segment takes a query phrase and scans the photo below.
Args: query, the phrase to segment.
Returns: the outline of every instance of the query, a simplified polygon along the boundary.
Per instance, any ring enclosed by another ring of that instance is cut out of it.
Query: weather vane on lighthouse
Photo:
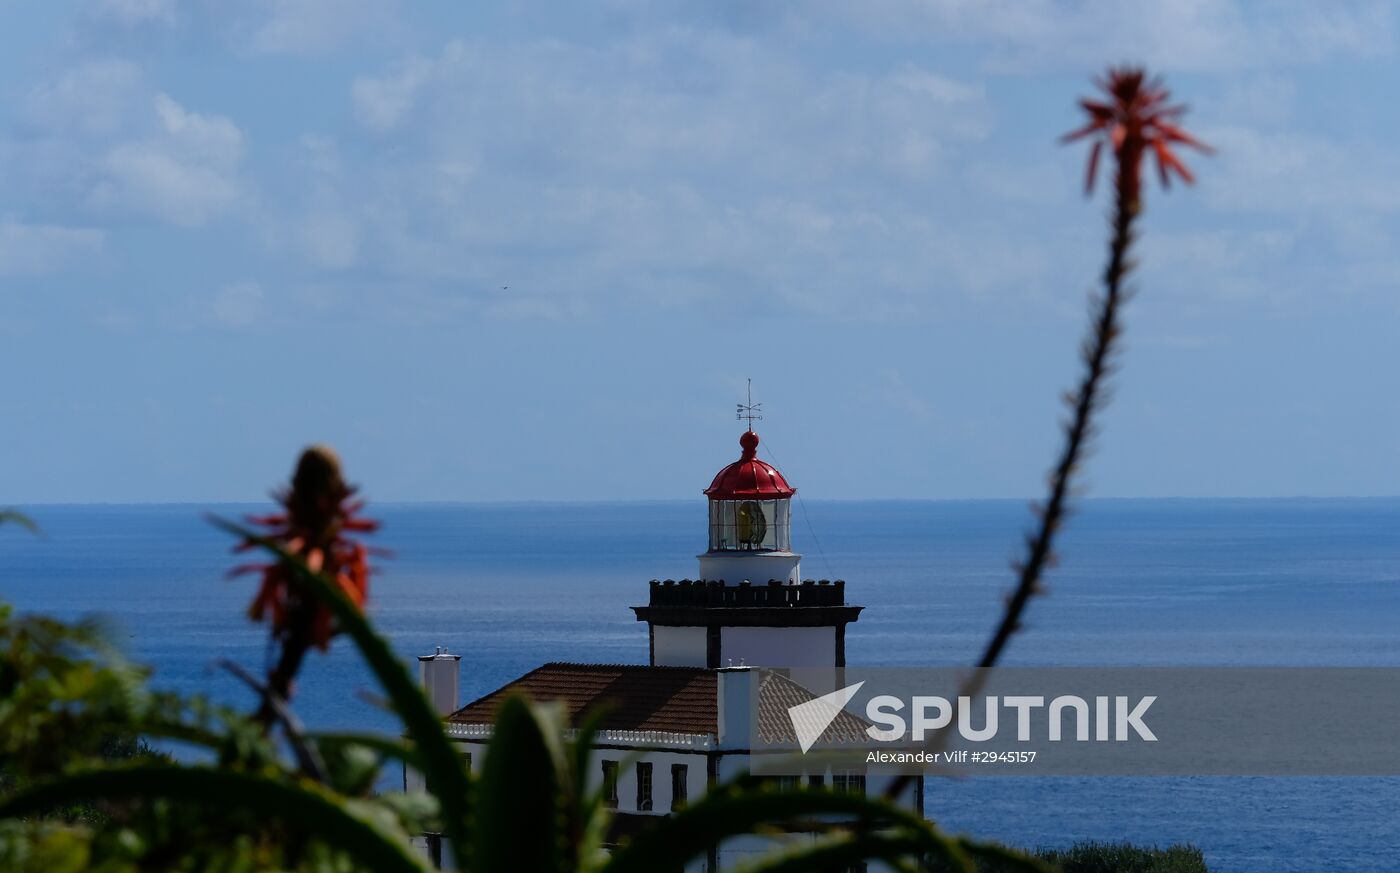
[[[752,398],[752,382],[751,378],[747,380],[748,385],[747,396],[748,402],[737,404],[736,420],[748,420],[748,430],[752,432],[752,423],[756,420],[762,420],[761,408],[762,403],[753,403]]]

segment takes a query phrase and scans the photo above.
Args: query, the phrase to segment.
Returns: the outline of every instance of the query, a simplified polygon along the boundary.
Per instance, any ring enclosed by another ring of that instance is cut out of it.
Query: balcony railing
[[[791,585],[779,580],[771,580],[765,585],[754,585],[745,581],[736,586],[730,586],[721,581],[679,580],[651,580],[649,606],[714,607],[811,607],[844,606],[844,580],[804,580],[798,585]]]

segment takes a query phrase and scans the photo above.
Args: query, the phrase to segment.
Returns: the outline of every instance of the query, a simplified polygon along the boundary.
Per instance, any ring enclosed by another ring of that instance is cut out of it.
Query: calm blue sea
[[[1101,501],[1084,502],[1066,534],[1049,596],[1034,603],[1026,632],[1014,641],[1007,662],[1029,665],[1400,665],[1400,500]],[[644,602],[648,579],[693,577],[705,537],[704,501],[624,504],[384,505],[371,508],[387,525],[377,540],[397,553],[374,580],[372,615],[406,659],[444,645],[464,655],[464,700],[488,691],[546,660],[645,663],[648,635],[626,607]],[[929,784],[926,809],[947,827],[1022,845],[1059,845],[1082,839],[1196,843],[1217,871],[1400,870],[1400,779],[985,778]],[[251,706],[250,697],[212,662],[229,657],[257,670],[264,659],[264,633],[243,618],[253,582],[224,580],[229,540],[200,519],[206,508],[231,515],[263,506],[45,506],[30,511],[46,534],[35,539],[15,529],[0,532],[0,597],[23,609],[67,616],[108,615],[131,656],[155,666],[155,684]],[[810,502],[797,514],[793,532],[808,577],[846,578],[848,598],[868,608],[847,638],[851,663],[956,665],[971,661],[995,616],[1028,511],[1019,502]],[[349,648],[339,644],[304,670],[296,705],[312,726],[396,729],[388,717],[362,698],[374,685]]]

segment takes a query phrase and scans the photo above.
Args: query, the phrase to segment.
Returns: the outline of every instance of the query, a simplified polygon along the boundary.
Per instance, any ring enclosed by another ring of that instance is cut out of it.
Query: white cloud
[[[397,72],[380,78],[360,77],[353,82],[351,94],[357,118],[366,126],[376,131],[386,131],[397,127],[414,104],[419,92],[428,81],[433,73],[434,65],[426,60],[416,58],[408,60]]]
[[[533,320],[556,321],[583,314],[585,310],[584,305],[577,301],[543,299],[539,297],[531,298],[503,299],[487,302],[482,311],[484,315],[490,318],[502,320]]]
[[[952,104],[977,102],[984,97],[984,88],[979,85],[956,81],[927,71],[915,69],[907,69],[892,76],[892,84],[910,91],[926,95],[939,103]]]
[[[1320,134],[1295,130],[1269,130],[1233,125],[1222,125],[1200,131],[1219,154],[1202,170],[1209,182],[1202,191],[1212,205],[1223,212],[1306,213],[1315,217],[1348,216],[1361,212],[1400,213],[1400,158],[1389,146],[1379,147],[1365,141],[1342,142]]]
[[[144,77],[136,64],[122,59],[100,58],[79,63],[52,81],[33,88],[23,101],[21,118],[24,127],[40,135],[65,137],[109,137],[121,131],[139,105],[145,91]]]
[[[1210,72],[1233,71],[1277,64],[1291,65],[1313,63],[1332,57],[1379,57],[1393,54],[1395,38],[1391,6],[1379,0],[1342,4],[1293,0],[1247,3],[1236,0],[1095,0],[1089,3],[1051,0],[870,0],[857,6],[829,0],[822,10],[805,9],[808,18],[818,18],[822,30],[840,23],[874,38],[925,46],[952,43],[978,44],[988,68],[1004,71],[1080,70],[1108,61],[1131,59],[1161,70]]]
[[[517,317],[557,317],[587,310],[571,304],[584,297],[601,306],[639,298],[659,305],[728,293],[734,283],[762,293],[767,305],[831,311],[857,295],[881,295],[884,280],[900,288],[883,309],[905,311],[912,303],[910,290],[929,281],[929,252],[963,257],[938,237],[949,229],[923,219],[953,160],[992,133],[991,115],[983,85],[902,61],[889,70],[810,69],[793,57],[741,37],[667,29],[625,37],[606,48],[548,40],[503,44],[450,42],[435,58],[412,57],[378,76],[361,76],[350,88],[350,106],[366,128],[396,135],[355,151],[317,142],[316,155],[335,155],[335,173],[317,173],[284,238],[300,239],[302,254],[319,267],[348,263],[353,239],[356,263],[411,281],[451,283],[454,294],[475,297],[484,312]],[[483,296],[504,283],[519,289],[512,302]]]
[[[228,118],[217,116],[205,116],[187,111],[166,94],[156,96],[155,107],[165,133],[184,150],[222,166],[232,167],[242,158],[243,140],[241,132]]]
[[[0,132],[0,184],[6,187],[12,203],[49,210],[66,208],[109,216],[139,215],[186,226],[199,225],[230,210],[247,198],[242,170],[245,149],[244,134],[232,120],[222,115],[192,111],[152,87],[139,67],[124,60],[102,59],[79,63],[54,79],[31,89],[21,102],[17,124]]]
[[[106,236],[102,230],[22,223],[13,217],[0,217],[0,275],[33,275],[53,272],[84,262],[102,251]]]
[[[242,132],[226,117],[189,112],[163,93],[152,101],[159,124],[152,136],[119,144],[109,150],[100,163],[102,178],[92,192],[92,203],[102,208],[144,214],[179,225],[198,225],[231,208],[243,194],[238,174],[244,147]]]
[[[216,323],[231,329],[246,328],[256,323],[262,317],[265,295],[263,289],[259,284],[252,282],[239,282],[224,287],[215,296],[209,306],[209,317]]]
[[[1220,94],[1195,103],[1202,115],[1207,117],[1228,118],[1240,124],[1282,127],[1292,122],[1297,98],[1297,88],[1292,79],[1283,75],[1265,73],[1253,75],[1232,76],[1222,83]]]
[[[354,266],[357,261],[361,230],[358,222],[343,213],[324,211],[307,216],[302,222],[298,239],[300,250],[311,263],[319,267],[333,269],[344,269]]]
[[[265,17],[253,30],[250,41],[253,50],[275,54],[313,55],[336,50],[357,39],[367,37],[380,39],[398,30],[399,16],[394,12],[397,4],[376,0],[263,0],[261,5],[266,11]]]
[[[328,137],[307,134],[301,137],[301,164],[314,174],[330,176],[339,175],[343,164],[336,141]]]
[[[98,21],[110,21],[126,27],[130,27],[151,22],[167,26],[175,24],[176,8],[175,0],[96,0],[89,7],[91,17]]]
[[[319,112],[287,128],[276,114],[260,120],[288,135],[250,157],[243,129],[182,89],[177,104],[127,61],[92,60],[34,91],[21,112],[24,135],[0,144],[0,182],[37,200],[197,227],[227,214],[249,220],[269,251],[350,282],[363,270],[378,289],[416,287],[414,305],[445,312],[559,319],[626,306],[691,306],[743,296],[768,311],[883,319],[930,317],[962,301],[1011,306],[1027,300],[1079,302],[1065,290],[1093,280],[1099,212],[1079,199],[1081,158],[1051,144],[1072,121],[1074,89],[1064,93],[1062,126],[1035,105],[1045,93],[1020,72],[1083,69],[1097,59],[1135,56],[1179,69],[1231,72],[1172,79],[1221,155],[1190,161],[1203,178],[1199,190],[1152,201],[1154,223],[1167,207],[1176,222],[1149,234],[1145,270],[1169,268],[1205,289],[1261,294],[1304,255],[1299,240],[1322,225],[1322,246],[1358,254],[1357,275],[1386,276],[1387,218],[1400,207],[1400,163],[1379,146],[1343,141],[1337,132],[1303,127],[1315,98],[1290,68],[1342,52],[1354,57],[1387,53],[1392,31],[1388,11],[1373,2],[1322,8],[1292,1],[1258,6],[1211,0],[1162,4],[1020,0],[871,0],[855,14],[847,4],[806,7],[800,15],[776,3],[750,16],[739,3],[708,8],[615,2],[598,22],[566,17],[543,28],[536,13],[516,8],[468,41],[444,37],[439,52],[403,48],[397,61],[375,61],[338,79],[340,119]],[[263,0],[237,13],[255,50],[302,54],[342,49],[369,33],[392,34],[393,7],[355,0]],[[129,14],[163,16],[156,0],[127,0]],[[182,5],[182,27],[207,20]],[[262,63],[234,53],[228,63]],[[1013,75],[969,74],[993,68]]]
[[[1156,231],[1146,238],[1143,245],[1145,256],[1155,269],[1164,270],[1192,269],[1217,274],[1240,269],[1250,269],[1262,261],[1276,261],[1286,256],[1297,241],[1296,234],[1277,230],[1262,230],[1209,229],[1189,231]]]

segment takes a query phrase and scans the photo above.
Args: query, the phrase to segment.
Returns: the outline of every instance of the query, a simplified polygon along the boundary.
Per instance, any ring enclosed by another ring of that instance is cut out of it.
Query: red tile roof
[[[697,668],[548,663],[450,714],[448,722],[466,724],[492,724],[505,697],[521,691],[536,701],[559,701],[564,703],[570,723],[576,725],[584,714],[604,706],[602,729],[654,731],[710,735],[717,732],[717,687],[715,671]]]
[[[481,725],[493,724],[502,702],[512,693],[523,693],[537,701],[563,702],[570,724],[578,724],[584,714],[605,706],[602,730],[629,730],[711,735],[718,732],[717,672],[709,669],[631,665],[602,665],[571,663],[547,663],[447,716],[450,723]],[[784,676],[764,670],[758,692],[758,739],[765,744],[797,742],[788,709],[818,696]],[[821,738],[828,743],[860,741],[869,722],[844,710],[834,719]]]

